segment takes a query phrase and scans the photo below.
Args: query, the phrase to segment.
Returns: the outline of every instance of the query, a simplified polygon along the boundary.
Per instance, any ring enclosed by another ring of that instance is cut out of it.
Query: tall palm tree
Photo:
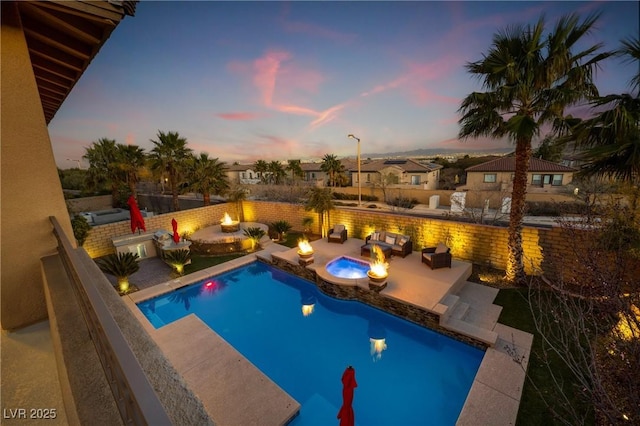
[[[330,188],[324,188],[314,187],[310,189],[309,194],[305,208],[308,211],[314,211],[320,215],[321,236],[325,237],[327,233],[326,224],[329,223],[329,213],[334,207],[332,196],[332,192]]]
[[[296,183],[298,179],[302,179],[304,176],[304,172],[301,165],[301,161],[299,160],[288,160],[288,163],[286,168],[290,173],[291,171],[291,179],[294,184]]]
[[[551,32],[546,36],[544,17],[533,26],[513,26],[495,34],[490,49],[481,60],[466,65],[467,71],[482,80],[485,92],[473,92],[462,101],[459,137],[464,140],[470,137],[487,136],[498,138],[506,137],[516,144],[516,167],[513,184],[508,242],[509,248],[506,276],[512,283],[525,284],[525,278],[522,242],[522,222],[524,217],[528,167],[532,151],[531,140],[539,134],[541,127],[551,124],[554,133],[563,133],[564,109],[597,94],[592,75],[599,61],[611,55],[598,52],[602,45],[596,44],[576,53],[571,52],[586,41],[582,38],[591,31],[599,15],[595,13],[580,23],[577,15],[573,14],[560,18]]]
[[[280,162],[276,161],[271,161],[268,165],[269,178],[272,183],[278,185],[282,182],[282,178],[286,176],[286,172],[284,168]]]
[[[89,162],[86,178],[87,187],[94,189],[106,186],[111,191],[112,197],[112,207],[118,207],[118,195],[119,187],[122,182],[121,175],[118,165],[118,148],[115,140],[106,138],[101,138],[89,147],[85,148],[85,153],[82,158]]]
[[[632,184],[640,183],[640,38],[629,38],[622,41],[622,47],[617,53],[622,56],[625,62],[636,62],[636,70],[639,70],[630,82],[631,93],[614,94],[594,99],[591,104],[598,113],[586,120],[575,120],[571,133],[566,140],[575,142],[577,147],[587,148],[582,158],[588,162],[579,173],[586,176],[608,176]]]
[[[137,199],[137,194],[136,185],[139,180],[139,171],[145,166],[146,156],[143,149],[135,145],[131,145],[117,144],[117,166],[124,175],[125,180],[129,188],[130,193]]]
[[[254,164],[253,168],[258,174],[260,178],[263,183],[267,183],[267,178],[268,180],[267,174],[266,174],[268,170],[268,164],[266,161],[262,160],[257,160]]]
[[[336,176],[342,171],[343,167],[341,163],[335,155],[331,154],[325,154],[322,160],[321,170],[329,175],[329,185],[335,187],[337,182]]]
[[[207,153],[202,152],[199,156],[191,156],[185,166],[185,174],[189,182],[189,188],[193,191],[203,195],[203,206],[211,205],[210,198],[211,193],[219,196],[229,189],[229,184],[226,165],[224,162],[220,162],[217,158],[210,158]]]
[[[166,172],[168,179],[172,195],[172,203],[174,212],[179,210],[178,193],[178,181],[183,168],[192,150],[186,146],[187,142],[186,138],[180,137],[178,132],[166,132],[158,131],[157,137],[158,141],[150,140],[155,146],[150,152],[151,169],[161,172]]]

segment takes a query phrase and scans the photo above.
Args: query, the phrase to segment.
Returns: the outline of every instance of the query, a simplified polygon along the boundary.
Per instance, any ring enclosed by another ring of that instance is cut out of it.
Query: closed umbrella
[[[178,244],[180,240],[180,236],[177,229],[178,227],[177,221],[176,221],[174,217],[172,220],[173,234],[173,241],[177,244]]]
[[[355,371],[352,366],[347,367],[342,376],[343,392],[342,390],[343,400],[343,404],[337,416],[340,421],[340,426],[353,426],[355,423],[355,418],[352,405],[354,393],[354,388],[358,386],[355,377]]]
[[[134,197],[131,195],[128,199],[127,204],[129,205],[130,213],[131,227],[132,233],[135,233],[136,228],[140,234],[140,229],[146,232],[145,222],[140,210]]]

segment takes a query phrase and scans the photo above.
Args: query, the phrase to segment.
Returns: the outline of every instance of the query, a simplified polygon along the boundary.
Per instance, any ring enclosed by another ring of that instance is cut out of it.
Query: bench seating
[[[363,256],[370,255],[371,247],[374,244],[384,247],[390,247],[392,255],[405,257],[413,251],[412,242],[410,237],[406,235],[384,231],[376,231],[365,238],[365,243],[361,248],[361,255]]]

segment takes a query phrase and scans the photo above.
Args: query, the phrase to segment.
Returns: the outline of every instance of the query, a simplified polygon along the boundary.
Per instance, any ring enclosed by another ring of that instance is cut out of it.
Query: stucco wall
[[[50,215],[57,216],[66,233],[73,234],[53,154],[45,119],[22,29],[20,25],[15,3],[3,2],[2,7],[1,48],[2,57],[1,78],[1,190],[2,195],[1,212],[1,326],[5,329],[20,328],[48,317],[40,268],[40,259],[55,252],[57,245],[49,218]]]

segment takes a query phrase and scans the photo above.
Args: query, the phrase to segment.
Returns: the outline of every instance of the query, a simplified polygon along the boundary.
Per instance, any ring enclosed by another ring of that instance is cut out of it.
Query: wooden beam
[[[29,47],[29,51],[33,59],[33,55],[43,58],[60,66],[80,72],[84,71],[84,70],[88,64],[88,60],[82,60],[76,57],[69,55],[64,52],[58,50],[51,46],[45,45],[38,40],[34,40],[29,37],[27,43]]]
[[[26,2],[20,8],[25,14],[34,18],[34,19],[43,23],[48,27],[57,28],[66,33],[70,34],[86,43],[95,44],[102,42],[103,31],[98,26],[89,24],[88,22],[75,15],[64,13],[58,10],[44,8],[38,7],[39,3],[32,3]]]
[[[84,60],[91,58],[93,53],[92,45],[84,43],[77,39],[66,34],[43,25],[37,22],[32,18],[25,18],[23,21],[24,32],[27,37],[28,46],[31,50],[30,40],[38,40],[44,45],[54,47],[61,51]]]

